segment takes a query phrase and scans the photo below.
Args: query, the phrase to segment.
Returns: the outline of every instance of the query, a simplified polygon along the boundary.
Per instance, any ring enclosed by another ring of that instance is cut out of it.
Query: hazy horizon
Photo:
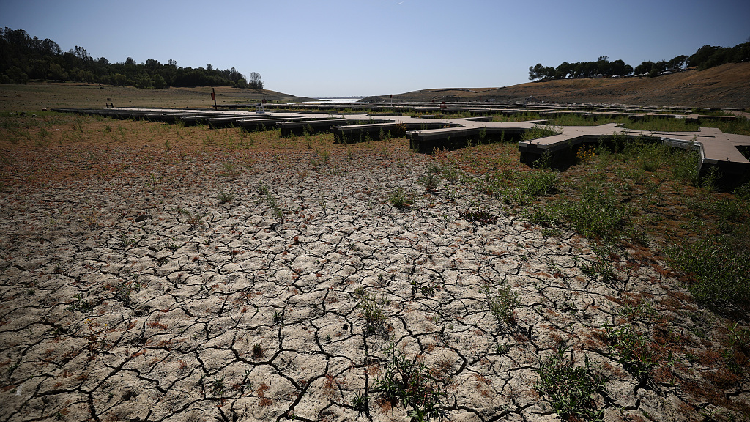
[[[31,36],[56,41],[64,52],[81,45],[94,58],[104,57],[111,62],[123,62],[130,56],[139,64],[151,58],[165,64],[170,58],[182,67],[206,67],[209,63],[216,69],[236,68],[241,74],[260,73],[266,89],[307,97],[340,97],[384,95],[436,88],[481,88],[507,86],[528,82],[528,68],[538,63],[553,67],[563,62],[594,61],[601,55],[636,66],[644,61],[668,60],[678,55],[690,55],[703,45],[733,46],[750,40],[750,1],[689,1],[678,3],[660,0],[619,3],[584,1],[555,2],[540,1],[529,4],[501,1],[394,0],[336,1],[231,1],[213,4],[193,1],[132,1],[127,4],[89,1],[7,0],[0,3],[0,26],[24,30]]]

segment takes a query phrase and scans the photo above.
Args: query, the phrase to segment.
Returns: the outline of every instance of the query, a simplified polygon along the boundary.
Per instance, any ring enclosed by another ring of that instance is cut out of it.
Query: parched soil
[[[709,107],[750,109],[750,62],[724,65],[702,71],[694,70],[652,78],[644,77],[617,78],[571,79],[529,83],[499,88],[443,89],[428,89],[396,95],[395,99],[405,101],[491,101],[505,103],[522,102],[526,101],[564,103],[595,103],[655,106]]]
[[[404,138],[349,146],[332,144],[331,135],[283,139],[275,132],[244,134],[235,129],[210,130],[152,123],[75,118],[53,124],[42,137],[33,125],[25,137],[2,141],[0,215],[0,421],[64,420],[129,421],[241,420],[409,421],[409,413],[428,404],[415,399],[405,405],[381,393],[394,355],[422,375],[399,387],[404,394],[436,390],[435,409],[450,421],[559,420],[537,372],[558,349],[578,367],[588,360],[592,370],[605,377],[604,387],[578,405],[603,412],[604,421],[688,421],[750,415],[750,389],[742,347],[730,341],[744,329],[699,306],[666,266],[644,250],[608,257],[616,273],[608,279],[590,271],[600,260],[587,240],[565,229],[552,237],[500,201],[476,191],[458,177],[445,179],[431,192],[418,182],[430,165],[442,165],[445,158],[413,153]],[[521,172],[516,148],[496,144],[482,154]],[[413,204],[400,210],[391,199],[400,187]],[[449,156],[453,160],[473,160],[459,151]]]

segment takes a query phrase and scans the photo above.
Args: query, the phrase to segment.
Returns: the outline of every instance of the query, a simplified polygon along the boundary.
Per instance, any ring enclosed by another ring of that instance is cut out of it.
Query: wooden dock
[[[553,158],[573,154],[580,145],[595,143],[614,136],[626,139],[643,138],[660,141],[675,147],[698,150],[700,154],[700,171],[704,173],[715,167],[730,178],[750,177],[750,162],[739,149],[750,149],[750,136],[726,134],[716,128],[700,127],[699,132],[662,132],[625,129],[614,123],[596,126],[566,126],[550,128],[558,132],[554,135],[527,141],[521,140],[524,133],[535,128],[545,128],[546,120],[519,122],[493,122],[486,116],[459,118],[433,118],[429,116],[417,117],[395,114],[373,116],[363,113],[346,114],[276,111],[263,113],[237,110],[191,110],[128,108],[110,108],[106,109],[56,109],[56,111],[99,115],[116,118],[141,119],[171,123],[194,124],[205,124],[212,128],[234,126],[249,130],[263,130],[279,128],[283,136],[301,135],[305,133],[332,132],[336,143],[348,143],[404,136],[409,139],[411,148],[422,153],[430,153],[440,149],[454,149],[482,143],[517,141],[522,161],[530,164],[545,155]],[[628,109],[616,109],[592,111],[585,109],[565,110],[561,108],[547,107],[510,108],[464,107],[472,114],[479,114],[482,110],[496,114],[518,114],[531,112],[550,117],[562,115],[570,112],[598,117],[641,116]],[[657,113],[648,109],[639,109],[641,113],[653,117],[686,119],[694,121],[713,118],[715,116],[697,114]]]

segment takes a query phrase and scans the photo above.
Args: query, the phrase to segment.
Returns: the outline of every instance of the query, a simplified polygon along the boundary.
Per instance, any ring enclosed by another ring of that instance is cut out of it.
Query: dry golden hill
[[[80,83],[30,83],[25,85],[9,84],[0,85],[0,111],[33,111],[45,108],[67,107],[78,108],[104,108],[105,104],[112,104],[117,107],[153,107],[176,108],[211,108],[214,104],[210,94],[213,87],[204,87],[156,89],[140,89],[130,86],[118,86]],[[259,90],[224,87],[215,87],[217,105],[248,104],[257,103],[263,100],[281,102],[306,101],[310,99],[264,89]]]
[[[482,88],[428,89],[396,95],[394,99],[405,101],[493,101],[507,103],[526,100],[532,97],[534,101],[565,103],[600,103],[638,105],[704,107],[737,108],[750,108],[750,63],[738,63],[724,65],[702,71],[694,70],[651,78],[646,77],[569,79],[540,82],[534,82],[499,88]]]

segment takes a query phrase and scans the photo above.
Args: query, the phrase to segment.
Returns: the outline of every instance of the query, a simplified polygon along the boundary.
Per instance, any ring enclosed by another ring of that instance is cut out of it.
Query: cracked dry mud
[[[566,342],[580,365],[584,354],[608,376],[605,395],[596,397],[607,421],[649,416],[656,420],[697,420],[701,403],[668,382],[640,383],[621,365],[601,339],[602,327],[617,323],[625,302],[644,297],[670,322],[687,328],[692,323],[675,308],[697,310],[678,283],[648,266],[621,266],[616,285],[584,274],[583,267],[596,258],[587,241],[571,233],[549,238],[496,201],[456,184],[445,183],[436,193],[428,193],[416,182],[432,159],[403,149],[394,153],[333,154],[328,162],[312,163],[310,150],[256,155],[251,165],[228,172],[217,162],[173,162],[155,176],[134,172],[112,180],[94,179],[2,196],[0,290],[3,305],[0,314],[0,421],[23,421],[50,419],[111,421],[272,420],[409,420],[409,410],[381,399],[372,389],[381,376],[391,343],[409,359],[419,359],[439,383],[444,421],[560,420],[535,388],[540,360]],[[487,297],[504,282],[519,296],[513,324],[500,323],[490,311]],[[414,205],[401,211],[387,201],[398,186],[414,193]],[[499,218],[486,224],[464,220],[460,212],[478,205]],[[381,312],[379,319],[367,320],[362,302],[367,300]],[[748,402],[749,387],[731,391],[735,400]],[[367,406],[356,406],[354,399],[366,395]]]

